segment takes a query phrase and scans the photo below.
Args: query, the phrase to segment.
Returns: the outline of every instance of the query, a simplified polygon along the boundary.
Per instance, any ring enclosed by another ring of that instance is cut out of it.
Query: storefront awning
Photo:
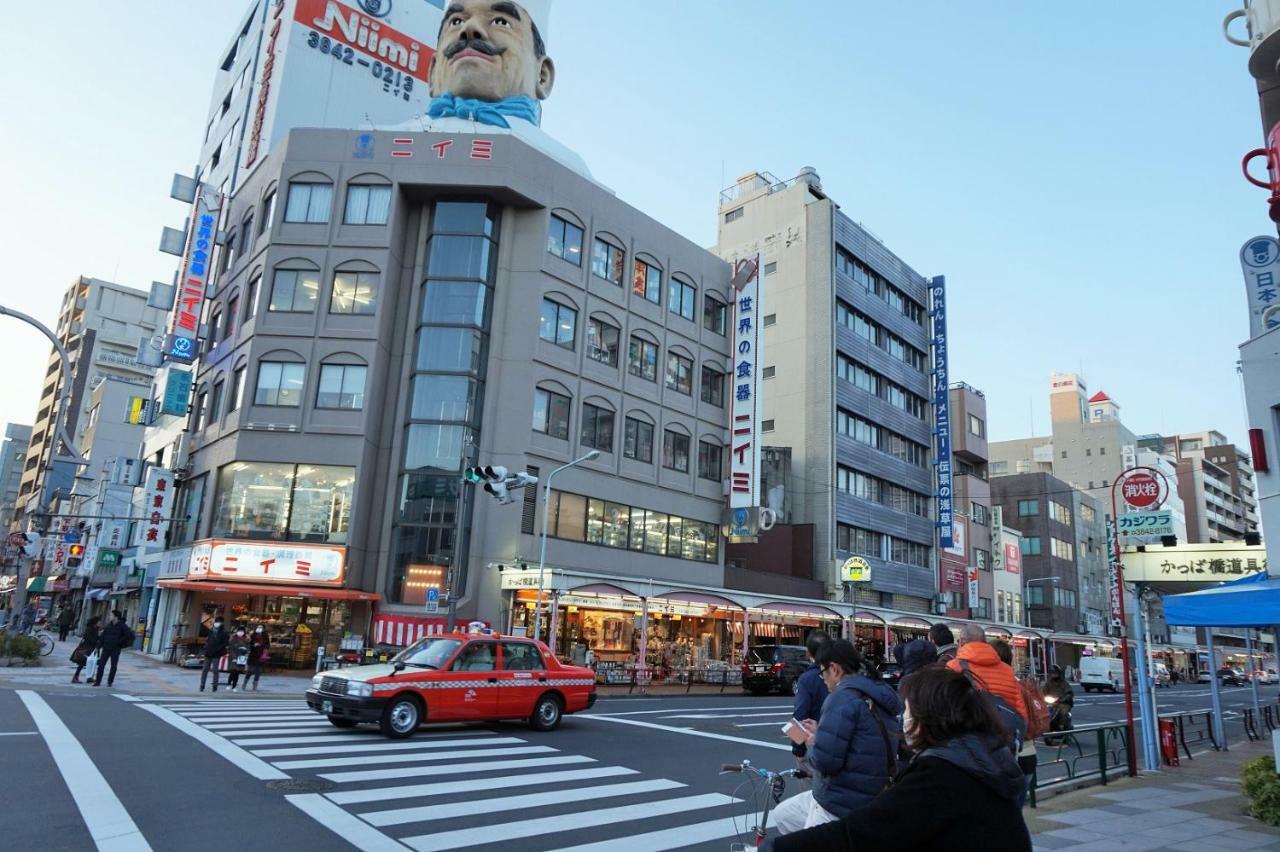
[[[448,620],[442,617],[436,618],[383,614],[374,617],[373,628],[373,643],[397,646],[407,646],[426,635],[444,634]]]
[[[283,597],[299,597],[319,599],[363,601],[377,601],[381,598],[378,594],[357,590],[284,585],[241,583],[225,583],[205,581],[177,580],[171,581],[161,580],[156,582],[159,588],[212,593],[274,596]]]
[[[44,593],[48,578],[42,575],[29,578],[27,585],[27,591],[30,593],[40,594]]]

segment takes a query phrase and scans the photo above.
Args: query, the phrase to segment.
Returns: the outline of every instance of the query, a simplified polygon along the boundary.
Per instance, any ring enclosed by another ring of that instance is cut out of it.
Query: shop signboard
[[[187,576],[192,554],[192,548],[184,547],[166,551],[161,555],[160,565],[157,576],[163,578],[183,577]]]
[[[211,540],[193,545],[188,577],[194,579],[213,579],[250,582],[274,582],[290,584],[341,586],[345,576],[345,548],[325,545],[264,543],[260,542]]]
[[[145,498],[143,506],[144,521],[139,528],[139,544],[152,548],[162,548],[168,531],[173,500],[173,474],[171,470],[154,467],[148,469],[145,481]]]
[[[1122,513],[1119,518],[1119,531],[1121,536],[1128,537],[1169,536],[1174,535],[1173,519],[1171,510],[1129,513]]]
[[[1247,241],[1242,247],[1239,255],[1248,298],[1250,321],[1250,337],[1256,337],[1266,331],[1280,326],[1280,243],[1274,237],[1258,236]]]
[[[189,364],[196,358],[201,314],[206,296],[209,273],[212,262],[222,198],[214,189],[202,185],[193,204],[182,266],[177,298],[165,344],[165,358]]]
[[[114,571],[118,568],[121,562],[121,552],[108,549],[100,549],[98,553],[96,562],[98,569]]]
[[[968,608],[976,611],[979,607],[980,588],[979,583],[979,571],[977,567],[968,567]]]
[[[164,389],[160,407],[160,413],[167,415],[185,416],[188,412],[190,395],[193,379],[193,375],[191,371],[170,367],[165,380]]]
[[[1216,544],[1189,544],[1166,547],[1147,545],[1143,551],[1127,551],[1124,555],[1125,582],[1191,583],[1210,584],[1231,580],[1267,571],[1267,553],[1264,545],[1246,545],[1238,543],[1220,543]]]
[[[841,582],[850,583],[870,582],[872,578],[872,568],[866,559],[855,555],[844,560],[841,564],[839,574]]]
[[[539,571],[512,571],[508,570],[500,572],[500,586],[501,590],[537,589],[539,585]],[[548,573],[547,578],[549,586],[551,577]]]
[[[1003,542],[1004,533],[1002,525],[1002,507],[992,507],[989,518],[990,526],[990,548],[992,568],[993,572],[997,572],[1005,570]]]
[[[762,347],[763,285],[764,272],[762,258],[756,255],[735,262],[733,304],[731,396],[731,428],[729,509],[750,509],[760,506],[760,476],[761,404],[759,377],[761,370]]]
[[[967,557],[966,545],[967,533],[967,519],[955,515],[952,525],[952,533],[949,541],[942,549],[956,556]]]
[[[949,384],[946,321],[945,276],[935,276],[930,283],[932,329],[931,347],[933,356],[933,399],[934,419],[937,512],[936,527],[938,534],[939,546],[945,549],[952,547],[953,525],[952,463],[949,412]]]
[[[1010,573],[1021,574],[1021,558],[1020,547],[1016,541],[1004,541],[1002,546],[1004,551],[1003,560],[1005,570]]]
[[[1167,496],[1168,488],[1167,481],[1162,473],[1152,468],[1139,467],[1125,472],[1120,481],[1120,496],[1128,505],[1140,510],[1158,510],[1163,504]]]
[[[1122,631],[1124,627],[1122,613],[1122,600],[1119,580],[1120,568],[1115,519],[1107,515],[1108,575],[1108,580],[1110,599],[1110,628],[1112,632]]]

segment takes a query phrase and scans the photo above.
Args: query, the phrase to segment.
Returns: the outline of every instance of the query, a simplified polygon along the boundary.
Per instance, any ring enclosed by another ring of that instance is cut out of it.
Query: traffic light
[[[77,543],[73,543],[68,546],[66,565],[69,568],[75,568],[80,566],[82,561],[85,550],[85,545]]]
[[[511,475],[506,467],[488,465],[467,468],[464,472],[464,480],[477,485],[483,484],[484,490],[496,498],[500,504],[507,504],[515,501],[507,491],[537,484],[538,478],[522,471]]]

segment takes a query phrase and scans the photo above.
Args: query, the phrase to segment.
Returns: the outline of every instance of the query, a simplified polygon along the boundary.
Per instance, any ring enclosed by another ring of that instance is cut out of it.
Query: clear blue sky
[[[1237,163],[1262,137],[1246,51],[1223,41],[1219,21],[1239,0],[1174,0],[1158,4],[1062,4],[760,0],[556,0],[547,43],[560,72],[543,126],[582,154],[598,178],[635,206],[705,246],[714,244],[717,192],[744,171],[767,170],[785,178],[812,164],[835,200],[921,273],[948,275],[953,375],[986,391],[994,439],[1046,432],[1049,371],[1083,369],[1091,390],[1106,389],[1121,405],[1125,422],[1136,432],[1219,429],[1243,443],[1244,418],[1235,362],[1248,322],[1236,252],[1248,236],[1271,232],[1262,191],[1243,183]],[[0,302],[53,322],[60,292],[79,273],[140,287],[172,276],[173,260],[155,250],[162,224],[180,225],[183,207],[167,198],[170,175],[193,168],[218,54],[247,3],[233,0],[201,4],[64,0],[56,15],[37,3],[9,9],[8,69],[0,88],[7,129],[0,137],[7,200],[0,210],[5,267]],[[1,338],[0,421],[32,422],[48,347],[10,319]]]

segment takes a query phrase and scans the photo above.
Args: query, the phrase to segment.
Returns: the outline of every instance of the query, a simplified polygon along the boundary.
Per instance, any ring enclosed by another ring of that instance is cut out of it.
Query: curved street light
[[[541,536],[538,581],[538,592],[535,613],[535,626],[533,634],[533,639],[539,639],[541,632],[546,548],[547,540],[547,529],[549,514],[549,498],[553,478],[560,472],[570,468],[595,459],[601,454],[598,450],[592,450],[584,455],[551,471],[545,481],[543,504],[543,518]],[[547,643],[554,649],[554,641]]]

